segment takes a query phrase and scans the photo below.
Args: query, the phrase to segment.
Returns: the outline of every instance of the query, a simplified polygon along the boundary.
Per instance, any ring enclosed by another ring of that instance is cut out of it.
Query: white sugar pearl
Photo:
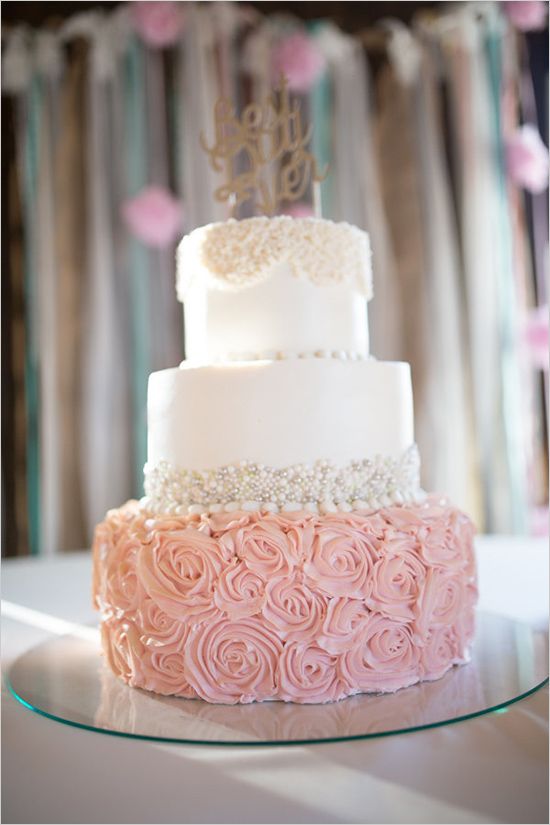
[[[264,512],[278,512],[279,508],[276,503],[272,502],[269,502],[262,504],[261,510]]]
[[[336,505],[331,501],[325,500],[320,503],[319,509],[321,513],[326,514],[337,511]]]
[[[256,511],[260,509],[260,503],[257,501],[244,500],[246,501],[241,502],[241,509],[247,511]]]
[[[317,513],[319,510],[317,502],[313,501],[309,501],[311,502],[306,502],[304,506],[304,509],[310,512]]]
[[[190,505],[187,509],[188,514],[193,515],[200,515],[207,512],[207,508],[202,505],[196,504],[194,505]]]
[[[284,512],[292,512],[301,511],[302,507],[301,503],[297,502],[287,502],[280,508]]]
[[[213,503],[208,506],[208,508],[209,512],[214,513],[218,513],[223,511],[225,506],[221,503]]]
[[[234,512],[239,510],[240,509],[240,505],[238,501],[233,501],[226,503],[224,506],[224,511],[227,512]]]
[[[341,501],[337,503],[338,510],[342,512],[350,512],[352,509],[351,505],[347,502],[345,501]]]

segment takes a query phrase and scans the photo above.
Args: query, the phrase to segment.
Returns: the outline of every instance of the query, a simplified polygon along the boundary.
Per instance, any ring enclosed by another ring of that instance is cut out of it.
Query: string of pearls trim
[[[295,465],[281,469],[246,461],[213,469],[200,471],[178,469],[165,460],[155,466],[145,465],[145,496],[140,502],[142,509],[153,513],[196,514],[241,510],[273,512],[306,510],[324,513],[340,511],[371,510],[390,505],[422,500],[425,495],[419,485],[420,460],[417,445],[413,445],[398,459],[382,456],[354,461],[339,467],[328,461],[321,460],[309,465]]]
[[[232,362],[236,361],[241,362],[264,360],[285,360],[308,359],[328,359],[357,361],[376,360],[374,356],[370,355],[366,355],[357,351],[345,350],[335,350],[322,349],[312,352],[281,351],[269,350],[261,352],[246,351],[244,352],[230,352],[218,355],[210,359],[208,363],[213,364]],[[179,365],[182,367],[187,366],[188,361],[184,361]]]

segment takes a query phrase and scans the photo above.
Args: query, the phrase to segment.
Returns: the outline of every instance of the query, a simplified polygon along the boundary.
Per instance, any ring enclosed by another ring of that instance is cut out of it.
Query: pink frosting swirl
[[[114,673],[129,684],[169,695],[200,696],[210,702],[235,703],[275,698],[299,702],[328,702],[351,693],[392,691],[423,679],[439,678],[452,663],[466,662],[474,628],[474,610],[477,594],[473,548],[473,525],[466,516],[435,497],[420,506],[387,507],[374,512],[333,513],[322,516],[304,512],[268,514],[243,512],[184,516],[143,516],[135,502],[109,513],[96,532],[94,543],[94,599],[102,611],[102,636],[106,659]]]
[[[348,596],[354,598],[367,598],[370,591],[370,575],[374,564],[378,558],[377,542],[369,534],[365,527],[361,528],[354,519],[339,513],[337,517],[324,520],[317,525],[313,542],[311,560],[304,563],[304,570],[315,587],[330,596]]]
[[[137,566],[140,579],[149,597],[170,616],[182,620],[192,619],[195,623],[216,615],[217,611],[213,596],[217,581],[227,563],[227,558],[219,543],[194,528],[188,528],[183,530],[169,531],[156,530],[151,545],[141,547],[138,557]]]
[[[421,555],[428,564],[455,570],[470,566],[472,576],[474,572],[473,561],[473,553],[467,551],[472,547],[475,530],[471,520],[463,513],[448,505],[439,505],[435,503],[428,503],[423,510],[423,525],[418,529],[417,533],[421,549]]]
[[[271,513],[261,516],[264,523],[273,524],[285,533],[289,546],[289,554],[296,564],[301,565],[311,557],[313,539],[315,531],[315,518],[314,514],[302,511],[296,512],[287,512],[283,514]]]
[[[223,572],[218,582],[214,597],[215,602],[219,609],[223,611],[233,620],[260,613],[266,600],[264,579],[259,575],[250,569],[235,556],[229,565]]]
[[[144,596],[139,609],[136,624],[141,634],[141,640],[146,646],[155,647],[172,646],[176,648],[182,648],[189,632],[189,624],[169,615],[154,601],[149,596]]]
[[[416,605],[423,588],[426,577],[426,568],[419,557],[417,543],[411,536],[390,529],[386,533],[383,556],[373,566],[371,591],[366,603],[372,610],[381,612],[393,618],[407,620],[414,618],[416,611]]]
[[[314,639],[322,626],[327,610],[327,599],[322,595],[311,590],[303,580],[302,576],[287,576],[273,579],[269,582],[266,589],[267,598],[263,611],[263,615],[267,621],[275,627],[280,637],[289,641],[304,641]]]
[[[208,701],[231,704],[265,700],[275,695],[277,665],[282,652],[282,644],[276,633],[267,627],[264,622],[254,617],[248,617],[235,622],[222,618],[210,621],[196,628],[190,633],[185,649],[185,663],[187,680],[200,697]]]
[[[105,521],[96,527],[93,546],[94,563],[93,592],[94,603],[104,618],[123,615],[133,616],[140,603],[142,592],[136,570],[137,554],[145,539],[144,521],[134,507],[135,502],[129,502],[124,508],[109,512]]]
[[[196,698],[196,693],[187,681],[185,672],[184,653],[182,646],[179,642],[174,644],[158,647],[148,647],[144,653],[141,665],[142,674],[139,683],[139,687],[164,695],[174,695],[189,698]]]
[[[290,642],[285,645],[279,668],[279,696],[286,701],[306,703],[320,703],[339,700],[349,693],[348,687],[341,677],[339,656],[329,653],[314,642],[305,643],[297,642]]]
[[[330,653],[340,653],[350,648],[362,630],[369,618],[370,612],[362,600],[341,597],[329,599],[327,613],[323,624],[321,633],[317,640],[318,644]]]
[[[243,511],[237,511],[228,513],[224,512],[205,515],[202,518],[203,523],[207,524],[211,532],[212,536],[218,538],[225,535],[229,531],[248,525],[254,518],[255,513]],[[228,546],[231,543],[227,542]]]
[[[108,664],[112,671],[125,682],[133,686],[140,679],[142,673],[141,666],[146,650],[140,639],[139,631],[133,623],[129,621],[116,619],[109,619],[102,622],[100,630],[103,650]]]
[[[440,678],[454,663],[459,661],[460,657],[458,640],[453,628],[446,626],[432,628],[426,642],[421,651],[420,671],[423,679],[428,680],[434,680]]]
[[[418,597],[418,609],[419,613],[417,623],[420,632],[425,635],[428,630],[433,628],[452,625],[464,611],[466,604],[466,597],[464,577],[463,573],[450,572],[442,568],[435,567],[428,570],[425,585]]]
[[[460,644],[460,654],[462,662],[469,661],[469,646],[473,639],[475,630],[475,608],[478,598],[478,590],[476,584],[467,584],[464,593],[464,601],[463,608],[456,619],[454,627]]]
[[[418,681],[418,669],[420,649],[415,643],[411,625],[395,620],[381,614],[373,613],[350,650],[342,656],[342,672],[348,683],[353,689],[368,692],[391,692]]]
[[[275,576],[288,575],[294,567],[298,561],[293,546],[289,541],[284,531],[272,520],[262,519],[250,523],[242,527],[228,530],[221,539],[222,544],[242,559],[248,568],[263,577],[265,581]]]

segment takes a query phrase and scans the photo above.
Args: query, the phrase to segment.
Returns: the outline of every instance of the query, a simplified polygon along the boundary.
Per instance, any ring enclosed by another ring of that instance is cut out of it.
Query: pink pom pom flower
[[[173,45],[178,41],[184,25],[183,2],[167,2],[160,0],[149,2],[135,0],[129,3],[132,23],[136,31],[147,45],[156,48],[163,48]]]
[[[542,30],[546,27],[547,9],[547,2],[544,0],[509,0],[509,2],[504,2],[503,7],[506,15],[514,27],[523,32],[538,30]]]
[[[282,73],[288,80],[289,88],[293,91],[301,93],[308,91],[320,77],[325,69],[326,63],[324,56],[319,49],[312,38],[301,32],[296,32],[281,39],[274,48],[272,54],[272,72],[276,81]]]
[[[538,194],[544,191],[548,186],[549,164],[548,150],[542,140],[538,131],[533,125],[525,124],[517,129],[507,142],[506,147],[507,166],[511,178],[519,186],[534,194]]]
[[[306,203],[300,201],[291,204],[285,209],[283,210],[283,214],[294,218],[305,218],[314,216],[314,211],[312,206]]]
[[[122,205],[121,212],[124,222],[131,233],[148,246],[163,248],[172,244],[177,238],[181,229],[183,217],[183,208],[181,202],[166,189],[156,186],[152,186],[144,189],[135,197],[125,201]]]
[[[524,330],[524,337],[530,359],[537,368],[545,370],[549,369],[550,356],[549,349],[549,310],[548,306],[542,306],[535,309],[531,310],[527,318]]]

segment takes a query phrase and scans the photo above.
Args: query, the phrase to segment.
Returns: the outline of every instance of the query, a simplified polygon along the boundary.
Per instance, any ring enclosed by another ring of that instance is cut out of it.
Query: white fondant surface
[[[343,284],[329,284],[317,285],[306,279],[295,278],[288,264],[277,264],[271,277],[243,290],[236,291],[218,289],[202,277],[194,279],[185,294],[184,310],[186,359],[197,363],[208,364],[215,360],[230,357],[232,353],[252,352],[257,353],[285,350],[312,354],[319,350],[335,350],[354,351],[364,356],[368,355],[368,322],[365,296]]]
[[[246,460],[281,467],[325,459],[339,464],[380,455],[398,457],[414,443],[412,391],[409,365],[405,363],[368,361],[348,362],[330,358],[321,359],[239,362],[217,366],[192,367],[185,362],[181,367],[153,373],[149,380],[148,407],[148,464],[153,465],[166,460],[176,467],[199,470]]]

